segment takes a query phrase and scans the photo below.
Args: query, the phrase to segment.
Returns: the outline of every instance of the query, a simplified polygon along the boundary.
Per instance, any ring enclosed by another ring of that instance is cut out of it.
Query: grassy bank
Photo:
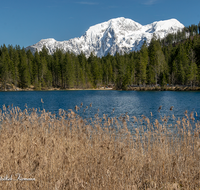
[[[32,85],[28,86],[30,87],[24,88],[16,87],[16,86],[12,84],[8,84],[4,85],[0,82],[0,91],[49,91],[66,90],[114,90],[114,87],[108,88],[110,87],[104,86],[97,88],[63,88],[65,89],[58,87],[44,87],[38,88]]]
[[[0,113],[0,121],[1,125],[0,136],[0,189],[40,189],[44,190],[75,189],[131,189],[135,190],[140,189],[200,189],[200,123],[194,119],[193,113],[188,115],[186,111],[183,120],[177,119],[173,116],[173,125],[168,123],[168,117],[162,118],[162,124],[156,120],[152,123],[144,115],[141,119],[133,116],[134,122],[130,123],[130,116],[124,115],[118,119],[114,118],[108,118],[105,114],[103,118],[99,118],[97,113],[94,120],[87,121],[80,118],[76,111],[70,110],[69,111],[59,110],[59,116],[47,112],[34,109],[26,109],[22,111],[18,108],[7,108],[4,106]],[[127,122],[131,127],[131,128],[127,128]]]
[[[200,87],[182,86],[177,85],[175,86],[152,86],[138,87],[140,86],[134,87],[128,87],[127,90],[131,91],[135,90],[133,91],[200,91]]]

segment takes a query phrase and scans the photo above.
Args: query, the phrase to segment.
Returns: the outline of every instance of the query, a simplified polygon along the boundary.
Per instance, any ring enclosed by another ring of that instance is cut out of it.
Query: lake
[[[103,114],[108,114],[108,116],[115,116],[119,117],[121,113],[122,114],[128,112],[129,116],[133,116],[140,117],[142,114],[150,118],[151,116],[150,112],[154,113],[153,114],[153,118],[160,118],[160,116],[170,116],[173,114],[177,117],[183,118],[185,110],[188,110],[189,113],[193,111],[196,119],[200,119],[195,115],[200,113],[200,92],[194,91],[189,92],[179,91],[127,91],[93,90],[80,90],[68,91],[30,91],[8,92],[0,92],[0,101],[1,109],[4,104],[7,106],[9,105],[18,106],[22,111],[25,107],[25,104],[27,104],[28,108],[38,108],[47,110],[53,113],[58,113],[58,109],[62,109],[66,110],[70,109],[74,109],[76,105],[80,107],[81,103],[83,103],[83,108],[79,111],[80,115],[83,114],[83,110],[87,105],[88,108],[84,114],[91,116],[97,113],[99,108],[99,115],[101,118]],[[162,109],[158,113],[158,108],[162,105]],[[171,112],[170,110],[171,106],[175,106]],[[44,103],[40,103],[42,98]],[[115,108],[114,115],[112,112]],[[89,106],[92,102],[92,107]]]

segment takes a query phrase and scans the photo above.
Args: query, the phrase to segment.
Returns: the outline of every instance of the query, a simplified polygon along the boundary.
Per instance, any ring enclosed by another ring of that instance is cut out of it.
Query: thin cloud
[[[144,3],[146,5],[151,5],[155,4],[158,0],[149,0]]]
[[[83,1],[85,2],[77,2],[78,4],[89,5],[96,5],[100,3],[92,2],[87,2]]]

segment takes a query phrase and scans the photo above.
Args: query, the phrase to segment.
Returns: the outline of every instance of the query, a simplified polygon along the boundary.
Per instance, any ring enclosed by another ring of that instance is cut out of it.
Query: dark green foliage
[[[1,79],[3,83],[5,91],[6,89],[6,84],[9,83],[10,83],[10,78],[11,72],[10,68],[11,66],[11,62],[7,47],[4,44],[1,50],[0,68],[1,78]]]
[[[147,66],[149,62],[148,49],[146,43],[147,42],[145,42],[142,47],[140,53],[139,58],[139,62],[137,70],[137,75],[139,85],[140,84],[144,84],[142,85],[146,84],[147,80]]]
[[[26,53],[24,49],[23,48],[20,52],[19,57],[20,60],[18,65],[19,75],[19,87],[24,88],[28,87],[30,86],[30,82],[31,82],[29,69],[28,64],[27,57]]]
[[[200,23],[199,21],[198,27],[199,35],[200,33]]]
[[[58,87],[63,89],[78,88],[98,88],[102,86],[115,86],[116,89],[121,89],[125,90],[132,85],[156,85],[158,84],[162,86],[168,84],[177,85],[175,84],[196,86],[200,84],[200,39],[198,33],[198,29],[200,32],[200,23],[198,26],[192,25],[183,29],[175,34],[168,34],[165,39],[159,40],[154,35],[148,47],[146,43],[144,43],[140,51],[122,55],[118,53],[114,56],[109,54],[105,57],[99,58],[92,54],[87,59],[84,54],[77,55],[57,49],[52,56],[48,54],[48,50],[44,47],[39,53],[37,52],[33,55],[30,50],[26,52],[18,46],[14,47],[9,45],[8,48],[4,45],[0,47],[0,81],[2,88],[6,90],[7,86],[11,85],[15,85],[16,87],[27,88],[32,85],[39,90],[54,87]]]

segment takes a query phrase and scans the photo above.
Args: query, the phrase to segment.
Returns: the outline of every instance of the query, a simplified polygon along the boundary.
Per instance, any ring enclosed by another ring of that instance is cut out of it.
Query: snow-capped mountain
[[[92,51],[96,56],[101,57],[106,56],[109,52],[112,56],[117,52],[121,53],[140,50],[141,47],[145,40],[149,44],[154,34],[159,38],[164,38],[167,34],[171,33],[175,33],[179,30],[183,29],[184,25],[177,20],[173,19],[162,21],[153,22],[152,24],[144,25],[144,26],[130,19],[119,17],[121,18],[112,19],[108,21],[92,26],[86,31],[84,35],[79,38],[74,38],[67,41],[57,41],[52,38],[48,39],[44,39],[40,41],[34,45],[26,47],[26,50],[30,49],[34,54],[36,50],[40,52],[45,45],[51,55],[57,48],[65,51],[69,51],[79,55],[82,51],[88,58]]]

